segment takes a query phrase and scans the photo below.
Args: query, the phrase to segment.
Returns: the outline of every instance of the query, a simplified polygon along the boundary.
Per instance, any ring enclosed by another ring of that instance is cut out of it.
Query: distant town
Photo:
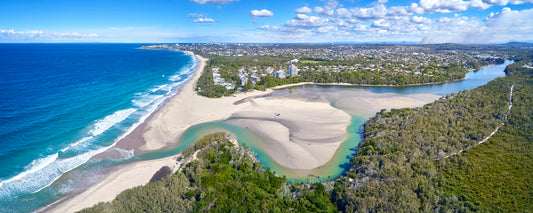
[[[287,84],[303,82],[324,83],[345,83],[357,85],[380,85],[399,86],[438,83],[463,79],[468,71],[477,70],[483,66],[503,63],[504,59],[511,58],[521,50],[528,51],[529,47],[497,45],[471,45],[449,44],[418,45],[378,44],[239,44],[205,43],[203,44],[164,44],[141,47],[147,49],[169,49],[181,51],[190,51],[210,59],[202,78],[199,82],[197,90],[205,96],[217,97],[251,89],[262,89]]]

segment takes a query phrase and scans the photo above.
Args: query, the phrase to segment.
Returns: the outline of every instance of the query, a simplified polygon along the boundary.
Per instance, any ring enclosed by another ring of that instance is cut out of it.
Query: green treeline
[[[200,95],[208,97],[216,98],[232,94],[240,87],[242,82],[239,77],[239,70],[244,69],[247,73],[252,66],[258,73],[254,74],[262,79],[254,86],[250,81],[242,87],[244,91],[254,88],[260,90],[272,87],[303,82],[324,83],[347,83],[357,85],[378,85],[401,86],[436,83],[441,83],[463,79],[468,71],[467,68],[477,70],[485,65],[499,63],[503,63],[502,59],[470,61],[463,65],[459,64],[439,65],[435,62],[419,66],[411,65],[404,67],[405,71],[398,70],[402,63],[362,58],[347,61],[343,60],[305,60],[297,64],[300,69],[298,76],[283,78],[285,79],[276,78],[271,75],[263,75],[262,71],[266,70],[269,67],[278,70],[282,66],[287,73],[289,57],[281,57],[263,56],[259,57],[243,56],[239,57],[235,56],[210,56],[208,63],[197,83],[196,88]],[[220,68],[219,75],[228,82],[235,84],[235,88],[229,90],[220,85],[215,85],[213,81],[213,68]],[[374,69],[359,68],[354,71],[353,67],[370,65],[378,64],[381,67]]]
[[[516,63],[511,64],[506,67],[504,71],[505,71],[506,75],[528,75],[533,74],[533,64],[533,56],[523,55],[519,55],[514,58],[515,62]]]
[[[451,65],[449,66],[428,66],[419,68],[420,72],[416,74],[411,73],[393,72],[386,69],[381,71],[364,70],[339,72],[321,71],[311,71],[301,72],[301,75],[304,81],[318,83],[346,83],[358,85],[381,85],[400,86],[431,83],[442,83],[448,81],[463,79],[468,70],[457,65]]]
[[[530,202],[533,198],[533,166],[533,107],[533,75],[516,74],[516,76],[497,79],[482,87],[452,95],[420,108],[392,110],[391,112],[380,112],[365,125],[365,135],[356,156],[352,160],[353,166],[345,177],[339,179],[332,194],[338,205],[339,210],[349,212],[356,211],[360,212],[401,211],[413,212],[418,211],[460,212],[471,211],[496,212],[507,211],[533,211],[533,206]],[[510,88],[514,84],[514,104],[507,121],[503,120],[508,108]],[[499,131],[485,143],[474,148],[469,148],[485,138],[499,126]],[[466,152],[458,153],[466,148]],[[502,122],[508,123],[501,127]]]
[[[401,73],[381,71],[382,72],[368,71],[349,71],[341,72],[319,71],[304,71],[300,72],[300,76],[289,77],[282,79],[271,76],[263,76],[258,84],[268,88],[283,85],[303,82],[324,83],[345,83],[357,85],[380,85],[401,86],[432,83],[440,83],[448,81],[463,79],[467,71],[464,69],[457,66],[448,66],[444,67],[441,67],[439,72],[427,71],[435,74],[423,75],[424,74],[416,75],[405,73]]]
[[[327,212],[337,212],[336,206],[330,202],[330,194],[321,183],[294,185],[287,184],[285,177],[279,177],[268,169],[263,169],[263,165],[257,162],[251,150],[234,146],[227,138],[225,133],[207,135],[183,153],[183,158],[190,158],[196,150],[201,150],[197,155],[198,159],[192,161],[179,171],[161,179],[162,180],[127,190],[118,195],[112,202],[100,203],[91,208],[85,209],[80,212],[222,212],[258,212],[279,211],[316,212],[320,211]]]
[[[223,86],[219,85],[215,85],[213,79],[213,72],[211,68],[212,68],[214,62],[211,58],[208,62],[201,75],[196,83],[196,89],[200,95],[207,97],[216,98],[222,97],[223,95],[227,95],[232,93],[235,91],[227,91],[227,89]]]

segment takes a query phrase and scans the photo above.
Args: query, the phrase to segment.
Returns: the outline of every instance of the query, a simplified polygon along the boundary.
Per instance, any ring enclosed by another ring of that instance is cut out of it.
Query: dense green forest
[[[364,125],[364,137],[352,162],[352,168],[344,175],[333,181],[318,183],[300,183],[288,184],[284,177],[279,177],[258,163],[249,149],[233,146],[222,132],[206,136],[183,153],[186,159],[199,149],[198,158],[176,173],[162,178],[164,172],[158,172],[155,182],[123,192],[113,202],[101,203],[82,212],[196,212],[200,211],[241,212],[426,212],[468,212],[472,211],[493,212],[533,212],[533,106],[533,69],[524,69],[524,65],[531,62],[532,57],[523,57],[506,69],[507,77],[497,79],[475,89],[452,94],[419,108],[409,108],[387,111],[383,110]],[[509,113],[510,89],[514,84],[513,104]],[[477,144],[497,129],[497,133],[482,144]]]
[[[291,58],[264,56],[259,57],[233,56],[210,56],[209,61],[200,78],[197,83],[196,88],[200,95],[208,97],[218,97],[231,94],[238,90],[241,85],[241,81],[239,77],[239,70],[243,68],[246,70],[252,67],[255,67],[261,80],[255,85],[248,81],[242,88],[245,91],[254,88],[260,90],[272,87],[303,82],[322,83],[345,83],[357,85],[376,85],[401,86],[436,83],[459,80],[464,78],[469,69],[477,70],[483,66],[491,64],[500,64],[504,62],[503,59],[498,59],[471,61],[465,64],[459,64],[439,65],[435,62],[419,66],[410,65],[403,67],[402,63],[373,59],[362,58],[357,60],[344,61],[346,60],[305,60],[297,64],[301,67],[313,68],[306,70],[300,70],[298,76],[289,76],[286,78],[276,78],[271,75],[267,75],[261,76],[261,70],[265,70],[269,67],[274,68],[278,71],[278,67],[288,67],[287,61]],[[220,85],[215,85],[213,81],[213,73],[212,69],[216,67],[220,68],[220,76],[227,81],[235,83],[235,88],[228,90],[224,87]],[[376,64],[382,64],[383,67],[376,69],[362,69],[352,70],[353,67],[370,65],[374,66]],[[411,70],[409,72],[397,71],[401,69]],[[337,69],[335,71],[328,69]]]
[[[511,77],[499,78],[481,87],[449,96],[420,108],[393,110],[389,112],[383,111],[366,123],[364,136],[356,155],[352,160],[353,166],[344,178],[339,178],[332,194],[340,210],[348,212],[357,211],[363,212],[390,211],[489,211],[533,211],[533,206],[530,202],[533,198],[533,166],[533,110],[530,106],[533,102],[533,77],[530,71],[519,70],[521,74],[510,68]],[[509,102],[510,87],[515,84],[514,104],[507,121],[504,121]],[[496,127],[500,127],[498,132],[484,144],[470,148],[488,136]],[[460,153],[447,158],[451,153]],[[462,153],[458,152],[463,149],[467,150]]]
[[[258,163],[252,151],[245,146],[241,148],[233,145],[224,133],[215,133],[204,137],[184,152],[182,158],[190,158],[196,150],[202,150],[197,153],[198,159],[192,161],[176,173],[161,178],[161,171],[155,174],[160,180],[124,191],[115,198],[112,202],[100,203],[91,208],[85,209],[80,212],[203,212],[207,211],[226,212],[254,212],[283,211],[314,212],[322,211],[327,212],[337,212],[336,206],[330,202],[330,193],[326,191],[324,183],[317,183],[304,185],[292,184],[287,184],[285,177],[279,177],[268,169],[264,169],[262,164]]]
[[[516,82],[513,98],[514,102],[506,124],[487,143],[470,150],[465,154],[457,155],[437,165],[438,173],[435,183],[441,193],[442,209],[456,209],[477,210],[487,212],[522,212],[533,211],[533,169],[533,107],[533,69],[525,70],[508,70],[512,76],[506,80]]]

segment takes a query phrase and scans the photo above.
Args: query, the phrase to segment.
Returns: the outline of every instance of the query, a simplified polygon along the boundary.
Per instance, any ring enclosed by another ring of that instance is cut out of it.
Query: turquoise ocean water
[[[101,168],[129,159],[133,156],[132,150],[123,150],[112,147],[115,142],[130,131],[156,109],[166,98],[171,97],[184,82],[192,76],[196,65],[195,58],[181,52],[162,50],[144,50],[138,49],[142,44],[0,44],[0,157],[1,161],[0,174],[0,212],[27,212],[52,201],[86,183],[95,182],[101,175]],[[90,159],[95,155],[105,151],[108,159]]]

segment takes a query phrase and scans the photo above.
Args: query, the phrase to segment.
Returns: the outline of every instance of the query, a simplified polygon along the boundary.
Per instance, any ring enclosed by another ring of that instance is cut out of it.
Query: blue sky
[[[206,42],[283,42],[293,43],[304,42],[401,42],[442,43],[446,42],[461,43],[502,43],[512,41],[524,41],[533,42],[533,0],[376,0],[372,1],[362,0],[128,0],[119,1],[107,0],[82,1],[75,0],[0,0],[0,42],[137,42],[141,43]]]

